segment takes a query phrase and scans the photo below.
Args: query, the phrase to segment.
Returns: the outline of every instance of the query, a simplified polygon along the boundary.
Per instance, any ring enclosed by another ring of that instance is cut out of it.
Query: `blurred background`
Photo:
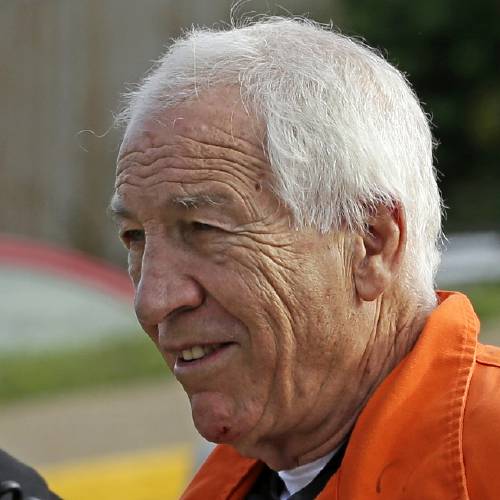
[[[165,48],[169,40],[191,26],[228,22],[232,2],[225,0],[1,0],[0,13],[0,447],[40,468],[64,498],[143,499],[176,498],[193,471],[206,445],[193,434],[187,403],[170,379],[159,355],[139,331],[132,313],[130,286],[124,272],[126,256],[105,210],[112,190],[119,133],[112,128],[114,115],[120,108],[120,94],[136,84]],[[457,3],[452,0],[422,0],[416,3],[399,0],[271,0],[242,2],[234,14],[298,14],[335,25],[344,33],[360,37],[379,50],[410,79],[432,121],[438,146],[435,156],[447,212],[444,229],[449,237],[437,283],[442,287],[465,290],[481,316],[483,341],[500,344],[500,23],[500,3],[496,0]]]

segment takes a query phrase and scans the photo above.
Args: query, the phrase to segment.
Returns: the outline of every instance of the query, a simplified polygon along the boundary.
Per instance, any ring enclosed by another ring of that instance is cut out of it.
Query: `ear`
[[[406,222],[403,208],[399,204],[392,208],[382,205],[377,205],[374,214],[370,217],[368,229],[364,235],[356,235],[355,240],[353,262],[353,273],[355,286],[358,297],[364,301],[373,301],[378,297],[392,284],[400,269],[406,246]]]

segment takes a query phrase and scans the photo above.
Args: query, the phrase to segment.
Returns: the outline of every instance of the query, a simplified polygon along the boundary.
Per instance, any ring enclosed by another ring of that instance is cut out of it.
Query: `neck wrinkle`
[[[350,417],[346,419],[341,428],[333,433],[331,437],[320,445],[296,458],[296,467],[317,459],[325,455],[342,445],[352,431],[359,415],[376,389],[390,373],[412,349],[416,342],[431,311],[424,311],[418,307],[417,301],[410,305],[405,305],[394,307],[395,302],[381,296],[376,307],[376,315],[373,332],[370,338],[375,339],[386,338],[385,346],[381,344],[378,349],[374,349],[367,357],[364,372],[372,359],[371,355],[376,356],[379,363],[378,375],[368,387],[366,393],[361,398]]]
[[[387,376],[402,360],[412,350],[422,331],[426,321],[432,310],[425,310],[419,306],[418,300],[411,300],[406,297],[402,300],[394,299],[397,293],[403,294],[401,290],[390,294],[384,294],[379,298],[380,303],[377,309],[377,315],[374,332],[371,338],[380,339],[386,339],[384,343],[379,341],[379,346],[373,349],[368,357],[375,358],[376,364],[380,366],[379,375],[375,380],[370,392],[370,396]],[[372,360],[368,359],[367,364]]]
[[[329,434],[326,439],[310,439],[311,446],[306,451],[291,457],[286,457],[275,450],[283,450],[283,446],[273,446],[274,452],[267,455],[273,459],[265,461],[269,468],[276,470],[292,469],[323,457],[343,444],[352,431],[359,415],[376,389],[390,373],[412,349],[416,342],[431,311],[424,311],[419,308],[416,301],[400,305],[389,296],[381,296],[375,305],[374,324],[371,336],[364,355],[360,364],[360,373],[359,386],[364,388],[364,395],[359,394],[359,400],[352,403],[352,410],[349,416],[343,419],[341,424],[332,430],[328,424],[324,427],[328,429],[319,436]],[[369,384],[362,384],[363,376],[373,374],[373,378]],[[330,414],[332,422],[334,417]],[[329,420],[328,416],[325,421]]]

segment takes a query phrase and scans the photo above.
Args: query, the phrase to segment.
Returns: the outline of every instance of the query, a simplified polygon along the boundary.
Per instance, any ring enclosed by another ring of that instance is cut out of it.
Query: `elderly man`
[[[120,152],[112,208],[129,254],[129,271],[136,290],[135,308],[139,320],[190,398],[194,423],[202,437],[219,444],[188,487],[184,499],[336,498],[345,500],[388,499],[500,499],[500,475],[496,472],[500,455],[500,358],[497,350],[477,344],[478,322],[468,300],[458,293],[434,293],[433,280],[439,257],[441,203],[432,162],[432,139],[427,120],[403,75],[368,47],[308,21],[272,18],[225,31],[195,30],[174,43],[131,98],[122,116],[126,129]]]

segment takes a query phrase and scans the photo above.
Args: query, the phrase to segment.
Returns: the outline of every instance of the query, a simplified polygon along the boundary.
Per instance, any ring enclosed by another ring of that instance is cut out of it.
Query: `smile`
[[[208,345],[196,345],[190,348],[182,350],[178,355],[178,359],[182,361],[188,362],[200,359],[208,355],[221,348],[225,344],[212,344]]]
[[[219,343],[200,345],[195,345],[189,348],[182,349],[178,352],[175,364],[174,372],[176,376],[185,376],[192,373],[209,373],[219,368],[232,357],[233,347],[237,347],[234,342],[227,342],[223,343]]]

